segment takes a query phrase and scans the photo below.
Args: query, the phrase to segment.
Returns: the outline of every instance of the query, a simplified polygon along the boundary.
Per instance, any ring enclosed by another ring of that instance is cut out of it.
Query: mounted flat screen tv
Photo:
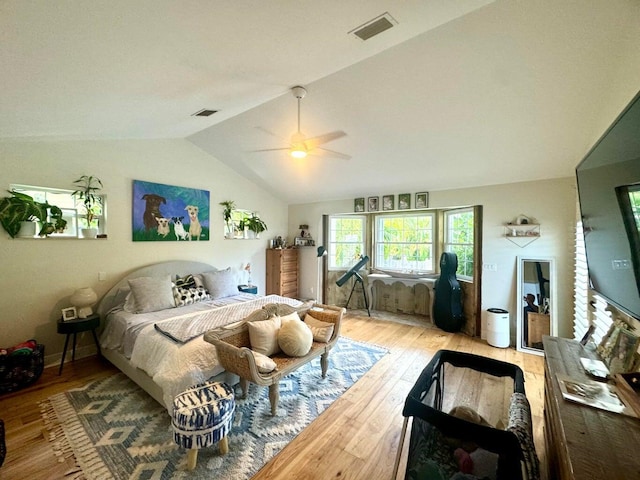
[[[583,223],[587,262],[592,288],[607,299],[610,303],[636,318],[640,319],[640,92],[576,168],[580,207]]]

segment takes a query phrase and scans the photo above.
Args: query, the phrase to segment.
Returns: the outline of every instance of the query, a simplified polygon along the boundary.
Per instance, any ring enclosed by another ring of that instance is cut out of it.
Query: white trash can
[[[495,347],[506,348],[510,346],[510,336],[509,313],[505,310],[497,308],[491,308],[487,310],[487,335],[486,337],[489,344]]]

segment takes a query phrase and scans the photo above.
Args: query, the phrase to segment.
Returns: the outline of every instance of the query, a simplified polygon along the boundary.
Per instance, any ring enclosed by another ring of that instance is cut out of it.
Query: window
[[[434,235],[435,215],[431,212],[423,213],[378,215],[375,222],[374,245],[375,268],[392,272],[415,273],[434,273],[433,259],[434,251]]]
[[[77,237],[80,228],[88,228],[83,202],[72,195],[73,190],[58,189],[54,188],[14,184],[10,186],[11,189],[31,196],[35,201],[57,206],[63,211],[63,218],[68,222],[65,231],[61,233],[55,233],[51,236],[62,237]],[[91,227],[98,227],[100,233],[106,233],[106,199],[104,195],[100,195],[102,202],[94,207],[94,212],[93,219],[91,223]]]
[[[361,255],[365,255],[365,230],[366,220],[365,216],[343,215],[333,215],[329,217],[329,270],[341,270],[348,269],[354,265]]]
[[[468,209],[452,210],[444,213],[444,251],[456,253],[458,260],[457,276],[467,279],[473,279],[474,251],[474,210],[470,208]]]

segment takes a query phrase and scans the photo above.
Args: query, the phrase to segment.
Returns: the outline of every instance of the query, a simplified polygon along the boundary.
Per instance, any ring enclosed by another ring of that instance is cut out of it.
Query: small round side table
[[[70,336],[73,335],[72,361],[75,361],[76,339],[76,334],[87,331],[91,331],[98,351],[98,355],[102,355],[97,337],[96,330],[100,324],[100,314],[94,313],[85,318],[80,318],[64,321],[60,318],[57,323],[57,333],[62,334],[66,334],[65,344],[59,369],[59,375],[61,375],[64,363],[69,340]]]

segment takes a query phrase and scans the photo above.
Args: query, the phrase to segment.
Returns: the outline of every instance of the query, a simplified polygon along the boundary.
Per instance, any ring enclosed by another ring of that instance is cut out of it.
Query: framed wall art
[[[421,192],[415,194],[415,207],[416,209],[421,208],[428,208],[428,192]]]
[[[134,180],[133,185],[132,228],[132,241],[208,241],[210,237],[210,196],[209,191],[177,186]]]
[[[382,210],[392,210],[396,207],[395,204],[395,197],[392,195],[383,195],[382,198]]]
[[[354,199],[354,212],[364,212],[365,210],[365,201],[364,197],[360,197],[362,198],[358,198]]]
[[[399,194],[398,197],[398,209],[410,209],[411,207],[411,194],[407,193],[403,193],[405,194]]]
[[[368,211],[371,212],[377,212],[379,209],[379,197],[368,197]]]

